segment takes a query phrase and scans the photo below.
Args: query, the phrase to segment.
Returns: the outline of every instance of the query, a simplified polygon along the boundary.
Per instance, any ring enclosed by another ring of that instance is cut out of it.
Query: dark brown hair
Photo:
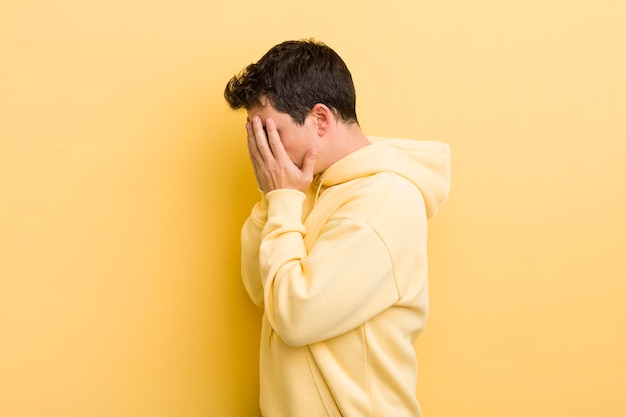
[[[286,41],[271,48],[258,62],[249,65],[227,83],[224,93],[225,98],[232,109],[243,108],[247,110],[261,104],[260,98],[265,95],[276,110],[289,114],[296,123],[303,125],[306,116],[317,102],[327,106],[343,121],[349,123],[358,123],[356,113],[356,96],[352,77],[345,63],[335,51],[321,42],[311,39],[307,40]]]

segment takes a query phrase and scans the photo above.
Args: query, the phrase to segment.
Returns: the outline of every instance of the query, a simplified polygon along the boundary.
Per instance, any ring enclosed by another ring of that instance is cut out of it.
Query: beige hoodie
[[[447,198],[450,184],[449,146],[439,142],[370,138],[372,145],[359,149],[338,161],[317,177],[306,194],[293,190],[275,190],[263,196],[242,228],[242,273],[244,285],[253,302],[264,307],[260,357],[261,409],[265,417],[369,416],[384,417],[421,416],[416,396],[417,366],[413,344],[425,323],[428,307],[427,258],[427,218],[433,216]]]

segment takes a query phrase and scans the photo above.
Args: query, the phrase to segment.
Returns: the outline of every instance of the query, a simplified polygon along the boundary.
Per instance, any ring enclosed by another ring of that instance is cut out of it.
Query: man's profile
[[[345,62],[329,46],[313,40],[286,41],[270,49],[258,62],[251,64],[228,82],[224,94],[231,108],[247,110],[246,132],[250,157],[261,196],[241,230],[243,284],[253,302],[264,309],[260,347],[260,407],[264,417],[362,416],[395,417],[422,415],[416,395],[417,363],[413,344],[423,328],[428,312],[427,219],[435,214],[448,196],[450,183],[449,146],[438,142],[366,137],[358,124],[354,83]]]

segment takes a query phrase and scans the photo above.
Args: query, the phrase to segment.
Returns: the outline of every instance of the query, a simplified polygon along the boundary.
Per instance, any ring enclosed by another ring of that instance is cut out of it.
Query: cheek
[[[286,152],[293,163],[301,168],[304,157],[309,149],[310,145],[305,132],[300,131],[292,132],[293,131],[286,132],[284,131],[279,133],[282,142]]]
[[[282,143],[285,150],[292,160],[297,155],[299,147],[298,145],[300,142],[299,138],[293,136],[292,134],[278,132]]]
[[[306,149],[302,149],[301,147],[295,146],[287,146],[286,145],[285,150],[291,161],[300,168],[301,168],[304,157],[306,153]]]
[[[304,154],[303,153],[298,151],[299,150],[287,150],[287,153],[292,162],[296,165],[301,168]]]

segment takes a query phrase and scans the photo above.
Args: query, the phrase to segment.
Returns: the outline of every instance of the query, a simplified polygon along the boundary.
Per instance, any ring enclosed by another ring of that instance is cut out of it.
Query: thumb
[[[303,164],[301,170],[304,175],[312,178],[314,174],[314,170],[318,155],[317,149],[312,149],[307,152],[304,158]]]

